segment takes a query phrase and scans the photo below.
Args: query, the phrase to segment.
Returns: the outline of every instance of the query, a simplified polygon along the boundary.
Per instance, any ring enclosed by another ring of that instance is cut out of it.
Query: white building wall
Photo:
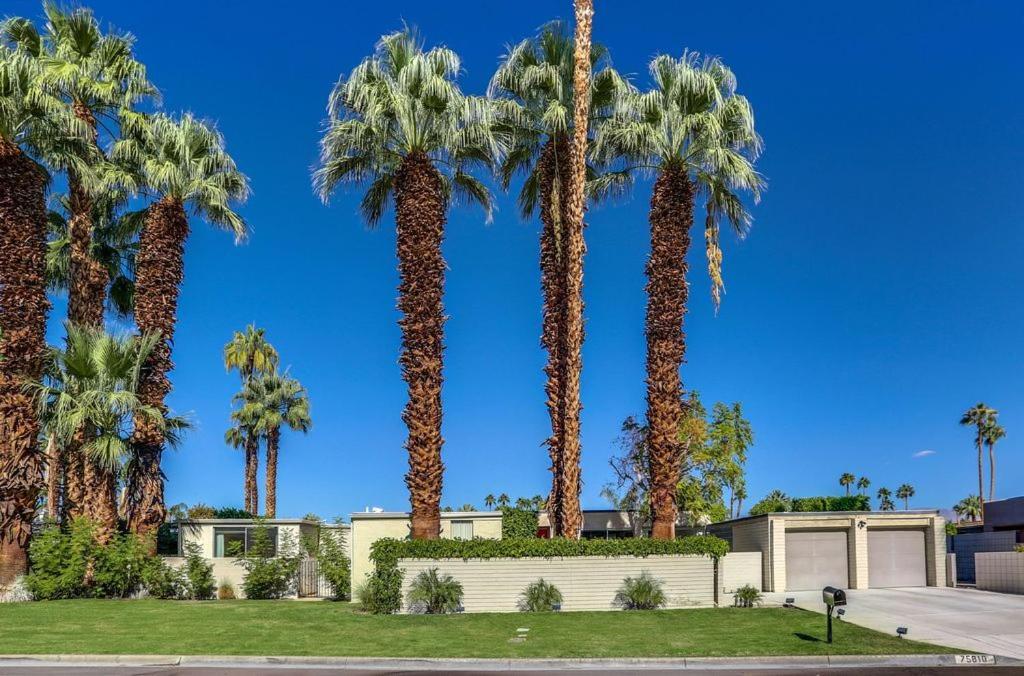
[[[979,552],[974,554],[975,560],[975,572],[977,589],[1005,593],[1024,594],[1024,553],[1016,552]]]
[[[720,581],[722,592],[720,603],[727,604],[729,595],[742,586],[751,585],[759,590],[763,590],[763,579],[762,552],[731,552],[720,560]]]

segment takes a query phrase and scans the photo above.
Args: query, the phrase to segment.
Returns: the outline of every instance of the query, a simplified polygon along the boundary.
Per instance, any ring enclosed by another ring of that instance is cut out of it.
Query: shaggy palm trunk
[[[680,372],[685,350],[684,318],[688,297],[686,257],[691,243],[690,232],[693,216],[694,187],[684,170],[667,166],[659,174],[654,185],[649,218],[651,238],[651,249],[646,268],[648,298],[646,316],[647,362],[647,410],[649,454],[650,498],[653,517],[652,537],[656,539],[674,539],[677,514],[676,494],[683,451],[679,435],[683,414],[682,388]]]
[[[85,484],[86,492],[89,497],[86,505],[84,514],[95,527],[95,535],[97,542],[104,545],[110,542],[117,530],[118,520],[116,486],[115,476],[112,472],[101,467],[95,462],[87,461],[85,465]]]
[[[247,435],[245,441],[245,493],[246,511],[255,516],[259,514],[258,475],[258,461],[259,439],[257,435],[250,431]]]
[[[564,439],[561,474],[562,478],[558,522],[561,536],[578,539],[582,528],[582,511],[580,505],[581,476],[580,401],[580,380],[582,369],[583,317],[583,258],[585,254],[584,229],[586,165],[591,68],[590,61],[593,0],[576,0],[573,84],[574,98],[574,124],[570,155],[567,204],[565,277],[566,281],[564,359],[565,365],[563,431]]]
[[[444,322],[443,295],[445,276],[445,263],[441,249],[445,226],[445,203],[440,176],[426,154],[414,153],[405,158],[396,175],[395,187],[397,232],[397,253],[400,278],[398,304],[401,315],[402,348],[399,362],[408,390],[408,401],[401,417],[409,430],[405,446],[409,457],[409,470],[405,479],[410,494],[411,510],[411,534],[413,539],[437,539],[440,532],[440,505],[443,477],[441,422],[442,418],[441,394],[443,378]]]
[[[49,519],[55,522],[61,521],[62,508],[61,503],[62,483],[64,475],[64,460],[60,445],[57,443],[56,434],[47,434],[46,459],[47,468],[46,472],[47,482],[47,514]]]
[[[23,390],[25,381],[37,381],[42,375],[45,341],[46,316],[49,305],[46,294],[45,263],[46,235],[45,174],[15,145],[0,138],[0,331],[0,448],[0,586],[6,585],[27,571],[27,551],[37,499],[44,488],[44,456],[38,440],[40,427],[32,397]]]
[[[183,279],[183,258],[189,227],[183,203],[172,198],[165,197],[149,207],[140,239],[136,271],[135,317],[139,331],[144,334],[154,334],[160,337],[144,366],[139,387],[139,397],[142,403],[166,412],[165,398],[172,389],[168,374],[172,370],[171,349],[174,335],[180,286]],[[128,477],[128,525],[131,531],[145,537],[153,536],[165,518],[164,479],[161,468],[164,435],[160,426],[146,416],[138,416],[135,421],[132,443],[135,455]],[[150,546],[156,547],[154,537]]]
[[[543,311],[541,345],[547,352],[545,395],[551,424],[551,434],[546,441],[551,462],[552,484],[547,503],[551,533],[561,533],[561,504],[562,460],[564,443],[563,424],[565,415],[564,378],[565,365],[563,360],[565,312],[565,234],[566,212],[564,194],[568,181],[568,143],[565,138],[549,140],[542,151],[539,162],[540,184],[540,206],[542,226],[540,241],[540,262],[543,302]]]
[[[280,429],[275,427],[268,430],[267,435],[266,462],[265,507],[265,517],[273,519],[276,515],[276,494],[278,455],[280,436]]]

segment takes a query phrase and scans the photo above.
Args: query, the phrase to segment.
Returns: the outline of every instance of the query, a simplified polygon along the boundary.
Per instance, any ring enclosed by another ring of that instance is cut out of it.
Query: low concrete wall
[[[646,571],[662,581],[668,601],[667,608],[710,606],[714,604],[714,559],[703,556],[658,555],[646,557],[603,557],[599,556],[558,558],[480,559],[400,559],[399,566],[404,572],[402,591],[403,613],[408,611],[405,602],[411,583],[420,572],[437,567],[442,574],[449,574],[462,584],[464,591],[463,604],[467,612],[516,612],[522,591],[531,583],[541,578],[557,587],[563,595],[562,611],[597,610],[615,610],[614,597],[624,578],[630,576],[635,577]]]
[[[952,552],[957,553],[957,580],[962,583],[976,583],[975,558],[977,553],[998,552],[1012,552],[1016,543],[1016,535],[1014,531],[1000,531],[996,532],[967,533],[952,536]]]
[[[236,598],[244,598],[244,592],[242,586],[246,570],[233,559],[225,558],[207,558],[206,562],[213,566],[213,575],[218,587],[225,582],[229,583],[233,586]],[[186,557],[162,557],[167,564],[175,568],[182,568],[186,561]]]
[[[762,591],[762,552],[731,552],[720,560],[720,582],[723,595],[730,595],[738,588],[748,584]],[[729,603],[729,598],[724,598],[719,601],[725,604]]]
[[[1000,552],[996,553],[975,553],[975,571],[977,588],[981,590],[1019,594],[1024,594],[1024,553],[1012,552]]]

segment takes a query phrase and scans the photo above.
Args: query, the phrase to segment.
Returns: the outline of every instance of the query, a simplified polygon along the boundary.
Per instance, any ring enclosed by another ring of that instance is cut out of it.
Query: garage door
[[[847,531],[821,531],[787,530],[785,540],[787,590],[819,590],[826,586],[849,587]]]
[[[921,530],[884,530],[868,529],[868,555],[869,565],[868,578],[869,586],[874,588],[926,586],[925,532]]]

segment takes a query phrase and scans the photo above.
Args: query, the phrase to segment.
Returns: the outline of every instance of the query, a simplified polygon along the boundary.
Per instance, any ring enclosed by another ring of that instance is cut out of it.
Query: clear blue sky
[[[1009,435],[999,448],[1000,494],[1024,494],[1024,396],[1022,392],[1024,240],[1019,211],[1024,153],[1024,58],[1018,46],[1024,19],[1017,2],[754,3],[596,2],[595,39],[609,46],[615,65],[645,87],[650,56],[686,48],[723,56],[753,104],[767,149],[760,166],[771,182],[748,240],[725,242],[726,296],[719,318],[712,314],[701,251],[694,251],[685,385],[700,390],[707,402],[741,400],[757,434],[748,469],[752,500],[775,487],[799,495],[835,493],[843,470],[870,477],[874,488],[910,482],[918,488],[912,506],[946,507],[977,488],[970,432],[957,426],[959,413],[980,399],[999,409]],[[252,321],[266,328],[287,366],[311,391],[315,424],[309,436],[284,435],[279,485],[279,514],[339,516],[369,505],[405,510],[404,389],[397,366],[396,267],[392,222],[368,232],[356,215],[357,193],[340,193],[329,209],[315,199],[309,181],[328,93],[335,80],[371,51],[377,38],[406,22],[418,26],[429,43],[446,43],[464,57],[463,89],[481,93],[505,44],[524,38],[550,18],[571,16],[571,2],[317,3],[226,2],[128,3],[93,1],[102,20],[138,35],[138,50],[170,111],[189,110],[218,122],[255,193],[242,212],[256,230],[249,245],[234,247],[230,237],[196,221],[188,249],[176,345],[172,407],[192,414],[198,426],[180,451],[166,455],[167,501],[241,505],[242,457],[221,442],[237,381],[221,367],[221,348],[233,331]],[[496,221],[487,227],[479,211],[452,212],[445,249],[448,265],[444,504],[480,503],[487,492],[530,495],[547,492],[540,312],[536,223],[520,221],[511,199],[502,196]],[[599,493],[621,419],[644,410],[643,266],[648,246],[646,218],[650,184],[641,182],[630,200],[590,212],[586,266],[587,336],[583,385],[584,506],[605,507]],[[7,0],[4,13],[39,15],[38,3]]]

